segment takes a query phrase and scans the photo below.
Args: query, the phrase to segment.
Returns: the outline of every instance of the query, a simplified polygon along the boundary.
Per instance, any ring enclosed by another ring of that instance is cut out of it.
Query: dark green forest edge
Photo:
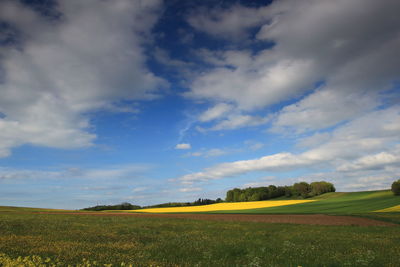
[[[82,210],[91,211],[113,210],[131,210],[142,209],[153,208],[174,207],[193,206],[206,205],[224,202],[221,198],[217,198],[216,200],[207,199],[203,199],[199,198],[199,199],[193,202],[172,202],[159,204],[148,206],[143,206],[133,205],[127,202],[115,205],[99,205],[92,207],[82,209]]]
[[[295,197],[307,198],[317,196],[326,193],[331,192],[335,192],[336,190],[333,184],[325,181],[318,182],[313,182],[310,184],[303,182],[296,183],[291,186],[279,186],[271,185],[267,187],[250,187],[245,189],[241,189],[237,188],[230,190],[226,194],[226,201],[229,202],[257,201],[272,199],[276,198],[283,197],[283,196],[288,198]]]

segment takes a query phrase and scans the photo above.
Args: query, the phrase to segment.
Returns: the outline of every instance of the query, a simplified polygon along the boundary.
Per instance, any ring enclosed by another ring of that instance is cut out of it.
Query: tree
[[[400,179],[398,180],[393,182],[391,188],[392,191],[394,195],[400,195]]]
[[[269,198],[274,198],[278,196],[277,193],[277,187],[274,185],[269,185],[268,188],[269,194]]]
[[[309,196],[310,191],[311,193],[311,187],[308,183],[304,182],[299,182],[301,183],[295,183],[293,186],[293,188],[296,193],[296,195],[301,196],[304,198],[310,197]]]
[[[330,192],[335,192],[335,188],[333,184],[328,182],[322,181],[318,181],[320,182],[313,182],[310,184],[311,188],[311,196],[315,196]]]
[[[226,201],[229,202],[233,202],[234,200],[234,194],[233,190],[228,190],[226,196]]]
[[[293,187],[291,186],[285,186],[284,189],[285,190],[284,193],[285,197],[291,197],[293,194]]]
[[[267,187],[259,187],[258,189],[257,187],[257,192],[258,192],[260,196],[260,200],[267,200],[269,198],[269,194],[268,189]]]
[[[234,188],[233,191],[233,197],[234,195],[233,200],[234,202],[238,202],[240,201],[240,197],[242,192],[242,190],[238,188]]]
[[[280,186],[270,185],[267,187],[250,187],[242,189],[238,188],[235,188],[227,191],[226,196],[226,202],[233,202],[258,201],[272,199],[284,196],[288,197],[295,196],[300,196],[305,198],[322,194],[329,192],[335,192],[335,188],[333,184],[328,182],[322,181],[314,182],[310,184],[303,182],[297,183],[291,186]],[[201,201],[206,201],[206,198]],[[218,199],[215,201],[218,202]]]

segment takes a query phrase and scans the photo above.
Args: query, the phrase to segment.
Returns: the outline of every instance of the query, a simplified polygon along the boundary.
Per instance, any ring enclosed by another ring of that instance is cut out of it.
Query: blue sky
[[[115,204],[123,202],[145,205],[174,201],[192,201],[198,198],[224,198],[227,190],[236,187],[291,184],[295,182],[323,180],[333,182],[339,191],[387,189],[400,175],[400,51],[400,19],[397,13],[400,3],[394,0],[376,1],[369,0],[235,1],[87,0],[27,1],[0,1],[0,205],[27,206],[76,209],[99,204]]]

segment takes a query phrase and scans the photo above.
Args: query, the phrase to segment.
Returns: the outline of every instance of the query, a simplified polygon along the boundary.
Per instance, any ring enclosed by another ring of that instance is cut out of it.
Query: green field
[[[325,226],[284,224],[271,224],[248,222],[236,222],[202,221],[187,219],[126,217],[110,216],[105,217],[85,215],[59,214],[38,214],[8,211],[0,213],[0,255],[0,266],[15,266],[19,256],[40,256],[32,266],[38,266],[38,262],[47,262],[64,266],[68,264],[73,265],[90,266],[84,260],[91,262],[92,266],[103,266],[108,263],[119,267],[122,262],[138,266],[400,266],[398,254],[400,247],[400,227]],[[390,215],[398,220],[400,216]],[[33,260],[25,259],[25,263]]]
[[[317,201],[308,203],[285,206],[274,207],[244,210],[230,211],[222,212],[225,213],[241,213],[278,214],[302,214],[307,213],[346,214],[367,213],[395,206],[400,204],[400,197],[396,196],[389,190],[383,190],[379,191],[352,192],[344,193],[340,192],[328,193],[310,199],[319,200]]]
[[[395,197],[388,191],[373,191],[375,192],[331,193],[316,197],[320,201],[303,204],[241,211],[235,213],[321,213],[355,215],[393,222],[399,225],[391,227],[379,226],[331,226],[305,225],[250,222],[212,221],[171,218],[153,218],[126,216],[98,216],[69,214],[64,211],[28,208],[0,207],[0,266],[127,266],[214,266],[400,266],[400,216],[399,212],[385,213],[371,212],[400,204],[400,197]],[[51,214],[38,213],[51,210]]]

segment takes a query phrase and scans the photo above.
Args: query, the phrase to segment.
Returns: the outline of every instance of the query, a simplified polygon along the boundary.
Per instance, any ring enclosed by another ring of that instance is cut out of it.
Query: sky
[[[124,202],[141,205],[180,201],[193,201],[199,198],[224,198],[227,190],[237,187],[280,185],[325,180],[335,184],[337,191],[353,191],[387,189],[400,174],[400,0],[280,0],[276,1],[94,0],[13,0],[1,0],[0,5],[0,205],[76,209],[102,204],[116,204]]]

